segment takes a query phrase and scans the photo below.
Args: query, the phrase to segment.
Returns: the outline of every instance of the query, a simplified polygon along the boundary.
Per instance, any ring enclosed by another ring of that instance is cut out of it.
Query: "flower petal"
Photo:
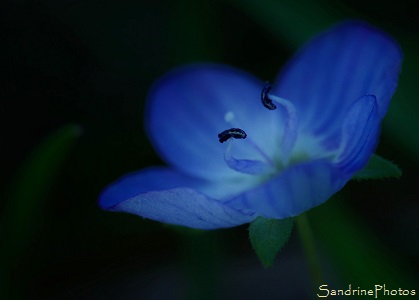
[[[236,143],[234,156],[240,159],[263,160],[267,157],[272,157],[278,143],[282,130],[278,120],[280,114],[273,114],[260,104],[260,94],[264,84],[247,73],[223,65],[203,64],[184,67],[176,70],[159,80],[152,90],[148,98],[147,115],[146,123],[149,136],[159,155],[179,170],[190,175],[207,178],[243,176],[229,168],[224,161],[223,154],[226,146],[218,141],[217,135],[227,129],[234,127],[243,129],[247,134],[247,138]]]
[[[135,214],[147,218],[166,223],[202,229],[211,229],[232,227],[250,222],[255,218],[254,213],[245,214],[205,195],[200,191],[210,191],[215,194],[222,194],[228,192],[225,187],[229,185],[213,184],[206,181],[188,177],[166,168],[152,168],[125,176],[104,190],[99,199],[100,206],[106,210]]]
[[[381,120],[378,114],[378,109],[375,95],[365,95],[359,99],[351,106],[344,119],[341,138],[340,152],[336,158],[337,165],[346,172],[353,173],[364,167],[375,150],[378,140]]]
[[[225,204],[242,211],[256,211],[262,217],[280,219],[295,216],[316,206],[324,202],[343,187],[350,177],[348,174],[341,173],[339,169],[334,166],[329,161],[323,160],[318,160],[302,164],[292,166],[263,184],[257,187],[226,201]]]
[[[377,97],[378,113],[381,118],[385,115],[391,97],[395,90],[402,60],[402,53],[397,43],[385,33],[365,23],[356,21],[350,21],[339,25],[315,38],[304,47],[289,63],[278,78],[274,86],[273,93],[290,100],[297,108],[303,130],[319,135],[336,138],[340,132],[340,124],[349,107],[355,100],[364,95],[371,94]]]

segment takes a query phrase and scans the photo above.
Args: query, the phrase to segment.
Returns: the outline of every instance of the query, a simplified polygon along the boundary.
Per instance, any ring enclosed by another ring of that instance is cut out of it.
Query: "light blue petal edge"
[[[150,168],[124,176],[120,179],[106,188],[99,197],[99,203],[102,208],[110,211],[131,213],[146,218],[166,223],[201,229],[212,229],[233,227],[250,222],[257,216],[253,213],[243,213],[205,195],[197,190],[208,189],[221,189],[222,185],[190,177],[166,168]]]

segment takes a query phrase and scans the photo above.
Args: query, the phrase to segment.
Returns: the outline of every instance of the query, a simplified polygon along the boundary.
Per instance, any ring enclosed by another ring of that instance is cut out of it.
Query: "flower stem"
[[[324,282],[321,269],[319,260],[316,251],[313,235],[306,212],[296,217],[296,223],[299,236],[306,256],[311,276],[312,280],[313,289],[317,290],[320,285],[325,283]]]

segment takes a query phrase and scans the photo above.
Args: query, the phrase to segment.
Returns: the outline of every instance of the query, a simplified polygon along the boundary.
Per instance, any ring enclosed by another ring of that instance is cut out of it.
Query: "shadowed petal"
[[[290,167],[281,173],[259,186],[237,196],[227,201],[226,204],[234,208],[244,211],[256,211],[262,217],[280,219],[295,216],[324,202],[331,196],[342,188],[344,184],[348,181],[350,176],[343,174],[334,166],[330,162],[323,160],[318,160]]]
[[[353,173],[365,166],[375,149],[378,142],[379,133],[381,120],[378,114],[378,109],[375,95],[365,95],[359,99],[351,106],[344,119],[341,138],[340,152],[337,157],[336,161],[339,167],[346,172]]]
[[[233,227],[251,222],[256,217],[243,214],[203,195],[191,189],[185,188],[176,189],[154,192],[148,192],[129,199],[111,208],[111,210],[130,213],[165,223],[200,229],[212,229]]]
[[[221,203],[203,194],[202,191],[207,191],[219,196],[230,192],[231,187],[233,191],[238,188],[227,184],[213,184],[204,180],[194,179],[165,168],[154,168],[131,174],[126,176],[109,186],[99,197],[100,206],[107,210],[135,214],[147,218],[166,223],[202,229],[211,229],[231,227],[250,222],[255,218],[252,214],[244,214]]]
[[[382,118],[386,113],[390,99],[396,87],[402,59],[401,51],[397,43],[385,33],[365,23],[352,21],[343,23],[325,32],[308,43],[289,63],[280,75],[274,87],[273,93],[290,100],[297,108],[303,129],[314,134],[334,138],[340,133],[340,125],[343,118],[353,101],[366,94],[376,95],[379,116]]]
[[[257,149],[267,151],[266,155],[272,157],[278,143],[281,130],[278,115],[270,113],[260,102],[260,92],[264,84],[248,74],[237,69],[221,65],[204,64],[185,67],[176,70],[158,81],[150,93],[148,100],[146,125],[148,133],[153,144],[159,154],[163,158],[177,169],[190,175],[207,178],[242,176],[229,168],[224,161],[223,154],[226,146],[220,143],[217,138],[218,134],[227,129],[234,127],[243,129],[247,134],[247,138],[235,144],[234,156],[240,159],[265,159]]]

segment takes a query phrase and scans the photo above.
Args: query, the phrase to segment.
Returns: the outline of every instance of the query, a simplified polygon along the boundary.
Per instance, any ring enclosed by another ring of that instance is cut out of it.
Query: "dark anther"
[[[244,139],[248,136],[247,135],[242,129],[236,128],[230,128],[232,129],[225,130],[219,134],[218,135],[220,144],[226,141],[231,138],[240,139]]]
[[[261,95],[262,104],[267,108],[270,110],[274,110],[277,108],[276,106],[269,97],[269,93],[272,88],[272,85],[267,81],[265,84],[263,89]]]

